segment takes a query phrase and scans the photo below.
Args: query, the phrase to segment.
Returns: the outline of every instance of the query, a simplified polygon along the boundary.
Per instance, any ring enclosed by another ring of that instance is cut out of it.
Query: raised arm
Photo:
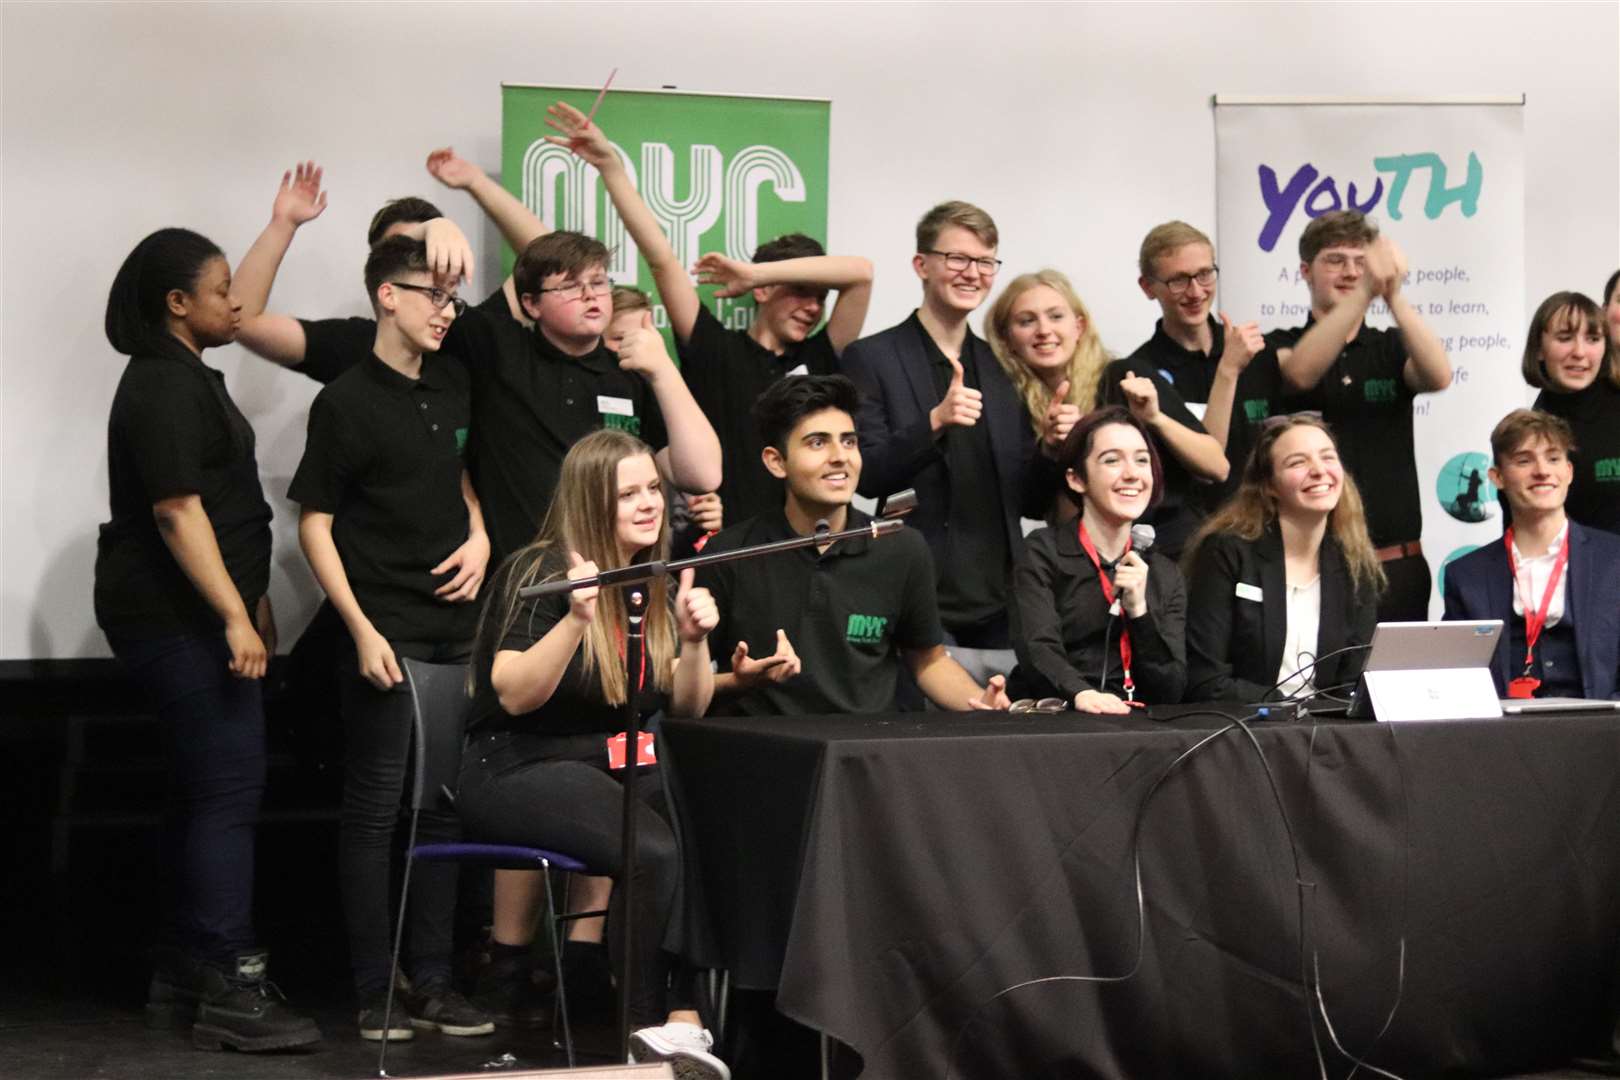
[[[1451,365],[1442,341],[1426,324],[1401,291],[1407,269],[1406,257],[1389,237],[1381,237],[1367,250],[1367,276],[1377,279],[1375,286],[1385,298],[1403,341],[1408,357],[1402,372],[1405,383],[1415,393],[1436,392],[1446,389],[1452,381]]]
[[[313,162],[303,162],[285,174],[273,203],[271,220],[240,261],[233,277],[233,290],[242,305],[241,322],[237,340],[255,354],[285,366],[295,366],[304,360],[305,342],[303,329],[295,318],[264,313],[279,266],[298,228],[319,216],[327,204],[327,195],[321,186],[323,170]]]
[[[1198,478],[1218,483],[1226,479],[1230,468],[1222,444],[1204,431],[1169,384],[1160,387],[1155,379],[1128,371],[1118,388],[1129,410],[1155,433],[1169,452],[1190,472]],[[1164,403],[1185,418],[1179,419],[1161,406],[1161,394],[1170,399]]]
[[[650,268],[676,337],[684,344],[690,339],[701,303],[696,288],[686,270],[680,263],[654,215],[642,199],[602,130],[577,109],[562,101],[549,107],[547,124],[562,134],[547,137],[550,142],[568,149],[599,170],[606,189],[627,230]]]
[[[874,271],[872,261],[860,256],[817,256],[756,263],[734,260],[718,253],[707,253],[692,267],[701,284],[721,286],[716,296],[723,298],[742,296],[754,289],[776,285],[802,285],[838,291],[838,296],[827,324],[826,332],[835,353],[841,355],[845,347],[859,337],[869,307]]]
[[[669,445],[659,456],[659,464],[682,490],[701,493],[717,490],[722,480],[721,445],[716,433],[668,354],[661,334],[653,327],[651,313],[644,311],[642,325],[629,331],[620,346],[619,361],[621,369],[636,372],[650,384],[662,415]]]
[[[1238,381],[1243,372],[1266,344],[1256,322],[1234,325],[1223,311],[1220,316],[1224,335],[1222,354],[1212,381],[1203,422],[1207,432],[1224,451],[1229,443],[1230,428]]]
[[[549,232],[549,228],[519,199],[489,177],[483,169],[456,154],[450,146],[429,153],[426,163],[427,170],[439,181],[452,189],[463,190],[470,194],[487,216],[493,221],[512,250],[520,253],[535,239]],[[512,277],[508,275],[502,285],[512,316],[520,321],[527,321],[518,301]]]

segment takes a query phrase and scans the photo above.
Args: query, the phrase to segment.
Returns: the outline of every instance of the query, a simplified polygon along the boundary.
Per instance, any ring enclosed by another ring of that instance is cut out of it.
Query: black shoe
[[[202,976],[197,962],[181,950],[165,945],[153,950],[153,973],[149,984],[148,999],[145,1009],[145,1026],[154,1029],[188,1029],[195,1020],[202,993]]]
[[[544,987],[537,979],[532,959],[525,954],[517,957],[495,957],[484,964],[479,971],[471,1004],[499,1025],[523,1028],[545,1027],[551,1022],[551,990],[556,980],[545,972]]]
[[[490,1015],[470,1002],[454,988],[447,977],[425,983],[411,992],[406,999],[411,1023],[414,1027],[439,1031],[447,1035],[460,1036],[474,1036],[490,1034],[495,1030],[495,1024]]]
[[[415,1034],[404,995],[396,991],[390,1013],[388,1007],[386,990],[367,995],[363,998],[357,1021],[361,1039],[373,1041],[382,1041],[386,1035],[387,1041],[407,1041],[413,1039]]]
[[[202,981],[202,993],[192,1034],[193,1045],[201,1049],[220,1049],[225,1047],[251,1052],[306,1046],[319,1042],[321,1035],[313,1020],[293,1013],[285,1007],[279,990],[265,978],[267,952],[239,955],[229,969],[207,964],[199,965]]]

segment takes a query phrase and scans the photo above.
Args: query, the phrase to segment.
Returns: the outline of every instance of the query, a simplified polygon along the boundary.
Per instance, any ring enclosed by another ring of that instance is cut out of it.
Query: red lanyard
[[[1117,602],[1113,583],[1102,568],[1100,556],[1082,521],[1077,524],[1078,539],[1097,571],[1098,578],[1104,598],[1112,612]],[[1119,640],[1119,649],[1123,674],[1123,686],[1128,701],[1134,700],[1134,684],[1131,673],[1132,649],[1128,627],[1121,610],[1122,619]],[[1121,558],[1132,549],[1129,536]]]
[[[1541,682],[1529,676],[1533,666],[1533,650],[1545,626],[1553,595],[1562,576],[1569,557],[1569,538],[1567,525],[1538,610],[1532,610],[1528,597],[1523,594],[1518,575],[1518,563],[1514,543],[1514,529],[1510,525],[1505,532],[1504,541],[1513,577],[1515,593],[1523,610],[1526,644],[1524,674],[1509,684],[1509,697],[1529,697]]]

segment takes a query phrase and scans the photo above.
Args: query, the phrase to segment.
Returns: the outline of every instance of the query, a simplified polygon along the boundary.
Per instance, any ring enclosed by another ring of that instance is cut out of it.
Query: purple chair
[[[547,925],[555,964],[556,999],[562,1023],[563,1043],[570,1069],[576,1064],[564,988],[558,925],[567,919],[600,916],[606,912],[591,912],[558,918],[549,870],[556,869],[572,873],[591,873],[585,864],[567,855],[539,848],[474,842],[421,844],[416,843],[418,817],[423,806],[453,806],[459,783],[466,724],[471,703],[466,687],[467,671],[465,665],[435,664],[405,658],[401,665],[412,695],[414,732],[414,770],[411,794],[411,820],[393,954],[393,964],[385,1010],[385,1027],[390,1020],[403,937],[405,905],[415,860],[457,861],[499,869],[541,871],[546,885]],[[389,1039],[383,1039],[377,1074],[384,1077]]]

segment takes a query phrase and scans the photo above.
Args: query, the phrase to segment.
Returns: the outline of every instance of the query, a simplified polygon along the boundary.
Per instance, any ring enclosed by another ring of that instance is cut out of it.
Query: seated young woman
[[[1009,678],[1009,694],[1016,697],[1059,698],[1068,707],[1091,713],[1129,714],[1133,705],[1180,702],[1186,680],[1184,583],[1176,564],[1153,549],[1145,554],[1132,549],[1131,526],[1156,504],[1162,483],[1161,466],[1146,425],[1124,407],[1112,406],[1092,411],[1073,425],[1059,452],[1068,496],[1078,509],[1078,519],[1032,531],[1014,570],[1011,623],[1019,665]]]
[[[1188,700],[1256,702],[1352,686],[1363,668],[1366,646],[1377,622],[1377,600],[1385,577],[1370,540],[1357,487],[1340,462],[1333,436],[1317,414],[1298,413],[1273,418],[1261,426],[1237,491],[1201,528],[1187,548],[1189,603],[1187,635],[1189,677]]]
[[[522,587],[565,577],[576,578],[665,555],[669,539],[665,497],[650,447],[624,432],[604,428],[576,442],[563,461],[557,492],[538,539],[508,559],[496,576],[473,650],[474,711],[457,803],[468,835],[489,842],[531,845],[565,852],[617,880],[621,873],[622,774],[609,768],[608,738],[621,731],[627,683],[621,638],[626,616],[622,589],[590,589],[525,600],[517,598]],[[636,1060],[674,1060],[682,1076],[721,1080],[729,1076],[693,1006],[691,974],[675,958],[681,922],[677,908],[680,872],[675,833],[656,767],[638,778],[637,856],[633,912],[622,911],[622,889],[614,888],[609,920],[633,918],[637,980],[631,991],[632,1049]],[[662,709],[675,716],[701,716],[709,705],[714,683],[706,637],[719,616],[708,590],[694,588],[688,570],[674,595],[663,577],[650,582],[638,702],[644,715]],[[513,912],[497,890],[495,949],[527,951],[534,929],[533,912]]]

